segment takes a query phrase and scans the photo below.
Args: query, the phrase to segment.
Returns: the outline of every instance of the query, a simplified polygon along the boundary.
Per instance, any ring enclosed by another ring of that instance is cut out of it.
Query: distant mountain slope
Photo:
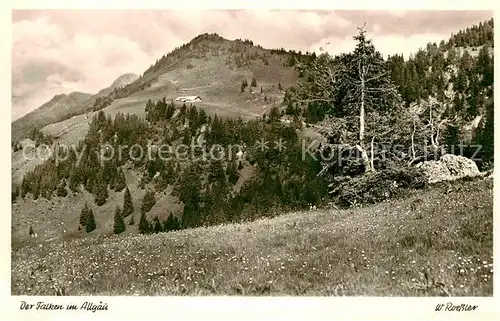
[[[65,94],[56,95],[49,101],[31,112],[16,120],[12,124],[12,140],[20,140],[29,130],[35,127],[41,127],[70,118],[75,115],[85,113],[88,109],[92,107],[96,99],[107,95],[114,90],[127,85],[135,80],[139,77],[132,73],[127,73],[119,77],[108,87],[101,90],[96,95],[78,92],[74,92],[67,95]]]
[[[49,101],[33,111],[16,120],[12,124],[12,135],[13,139],[18,140],[24,134],[34,127],[46,125],[59,120],[62,115],[70,113],[79,105],[80,105],[89,99],[92,95],[87,93],[73,92],[68,95],[64,94],[56,95]]]

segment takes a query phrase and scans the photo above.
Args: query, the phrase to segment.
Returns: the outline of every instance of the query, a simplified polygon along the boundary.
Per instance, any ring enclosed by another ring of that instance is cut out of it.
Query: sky
[[[76,91],[94,94],[111,83],[122,74],[131,72],[141,74],[160,57],[200,34],[215,32],[228,39],[249,39],[265,48],[282,48],[318,52],[320,47],[333,54],[351,51],[355,45],[351,37],[357,33],[356,27],[366,22],[367,36],[372,39],[376,48],[385,55],[401,53],[406,57],[428,43],[449,39],[451,33],[493,17],[493,11],[362,11],[250,10],[49,10],[14,10],[12,14],[12,121],[37,108],[58,94]]]

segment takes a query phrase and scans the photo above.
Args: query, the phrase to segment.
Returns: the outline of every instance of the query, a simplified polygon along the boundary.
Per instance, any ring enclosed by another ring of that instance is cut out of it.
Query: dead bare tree
[[[430,129],[429,133],[431,144],[434,149],[438,149],[441,145],[440,144],[440,136],[444,127],[444,125],[448,125],[455,126],[456,118],[451,119],[443,116],[443,113],[436,112],[435,107],[431,104],[429,104],[429,118],[428,123],[425,127]]]

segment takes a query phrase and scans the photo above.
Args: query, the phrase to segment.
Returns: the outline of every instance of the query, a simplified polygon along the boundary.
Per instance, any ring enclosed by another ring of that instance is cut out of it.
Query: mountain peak
[[[117,88],[122,87],[131,83],[139,78],[139,76],[133,73],[127,73],[118,77],[109,87],[111,90]]]
[[[61,99],[67,96],[66,94],[57,94],[49,101],[56,101]]]

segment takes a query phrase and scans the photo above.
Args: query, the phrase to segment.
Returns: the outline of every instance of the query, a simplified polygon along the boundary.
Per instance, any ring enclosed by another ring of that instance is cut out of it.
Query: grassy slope
[[[55,293],[53,287],[63,287],[67,295],[97,294],[102,295],[323,295],[415,296],[420,295],[491,296],[493,291],[492,272],[493,181],[489,180],[454,183],[452,192],[445,195],[447,188],[438,186],[424,192],[414,193],[402,200],[393,200],[363,208],[344,210],[324,210],[294,213],[248,223],[194,229],[148,236],[139,235],[104,238],[88,238],[62,242],[40,242],[12,252],[12,294],[50,295]],[[439,283],[426,282],[422,271],[427,268],[430,278]],[[430,285],[419,290],[419,284]]]
[[[92,207],[97,225],[97,229],[92,235],[100,234],[107,235],[112,234],[114,213],[116,206],[123,207],[124,190],[119,192],[109,191],[108,201],[103,206],[96,206],[93,195],[86,191],[78,193],[69,192],[68,196],[64,197],[53,196],[51,200],[41,198],[34,200],[29,196],[22,200],[18,199],[12,206],[12,222],[11,226],[12,240],[12,247],[18,247],[28,243],[30,239],[28,233],[30,224],[38,235],[39,242],[55,240],[65,240],[75,238],[87,237],[86,233],[78,230],[80,213],[86,201]],[[162,220],[167,219],[169,212],[177,215],[182,212],[182,204],[171,193],[173,188],[169,186],[165,191],[156,195],[156,203],[147,215],[150,220],[157,216]],[[128,187],[131,193],[134,210],[132,214],[136,224],[140,218],[140,206],[146,190],[138,188],[140,177],[126,166],[124,170]],[[126,231],[126,235],[138,233],[137,229]],[[127,225],[130,220],[131,215],[125,218]]]

